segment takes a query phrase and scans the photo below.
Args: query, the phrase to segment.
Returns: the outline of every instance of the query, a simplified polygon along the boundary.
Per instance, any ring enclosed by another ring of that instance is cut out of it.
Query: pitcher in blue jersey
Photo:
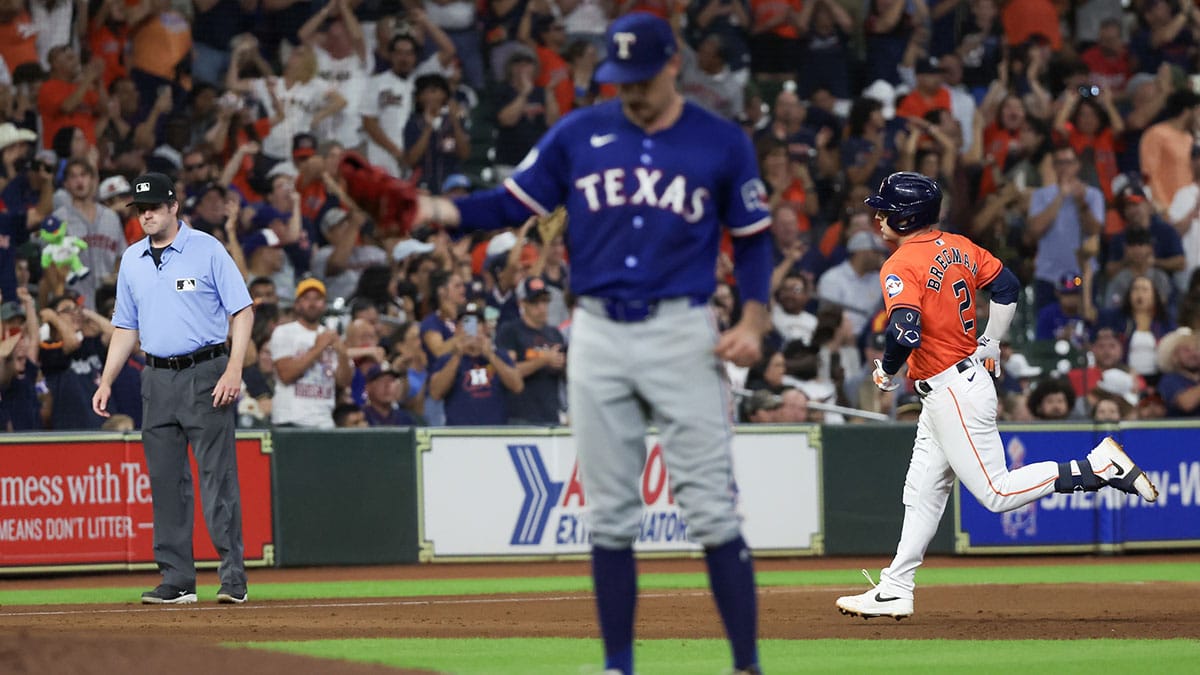
[[[579,297],[568,355],[569,403],[592,530],[592,569],[607,670],[627,675],[633,672],[633,633],[637,580],[633,552],[643,508],[639,487],[646,456],[646,424],[657,426],[674,493],[687,519],[689,537],[704,547],[712,589],[732,648],[735,673],[758,673],[756,595],[752,560],[735,512],[736,493],[730,455],[732,403],[721,359],[747,366],[759,359],[762,337],[769,327],[768,291],[771,266],[770,219],[751,144],[740,128],[684,100],[674,87],[682,61],[668,23],[645,13],[631,13],[614,21],[607,34],[608,58],[597,71],[597,78],[618,85],[620,99],[573,112],[548,131],[502,187],[451,202],[439,197],[420,197],[416,219],[485,230],[506,227],[565,204],[568,214],[567,244],[572,264],[571,290]],[[745,306],[739,324],[720,334],[707,302],[715,287],[715,268],[723,224],[733,235],[737,282]]]

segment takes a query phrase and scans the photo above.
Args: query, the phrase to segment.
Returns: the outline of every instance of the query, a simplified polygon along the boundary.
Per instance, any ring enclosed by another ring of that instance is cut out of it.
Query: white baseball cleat
[[[1157,501],[1158,489],[1124,451],[1122,447],[1110,437],[1106,437],[1092,452],[1102,460],[1102,469],[1096,472],[1105,478],[1108,485],[1124,492],[1139,495],[1148,502]]]
[[[852,616],[860,616],[866,619],[878,617],[892,617],[898,621],[913,615],[913,599],[899,596],[887,589],[875,584],[867,571],[863,569],[863,574],[872,585],[872,589],[857,595],[839,597],[835,603],[842,614]]]

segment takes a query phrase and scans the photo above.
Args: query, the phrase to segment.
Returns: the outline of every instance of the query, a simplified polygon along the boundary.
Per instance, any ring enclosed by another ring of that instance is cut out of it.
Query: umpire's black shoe
[[[236,587],[222,584],[217,595],[217,601],[221,604],[242,604],[246,602],[248,598],[248,594],[245,587]]]
[[[189,604],[197,602],[197,596],[194,589],[189,589],[167,584],[161,584],[153,590],[144,592],[141,597],[141,603],[146,604]]]

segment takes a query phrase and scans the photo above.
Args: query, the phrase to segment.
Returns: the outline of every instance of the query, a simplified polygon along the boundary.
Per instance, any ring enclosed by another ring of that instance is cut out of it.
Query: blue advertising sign
[[[1114,436],[1157,486],[1161,495],[1155,503],[1147,503],[1139,497],[1107,488],[1091,493],[1051,494],[1015,510],[999,514],[987,511],[960,483],[957,489],[958,536],[957,551],[966,553],[1100,551],[1171,546],[1200,545],[1200,427],[1129,424],[1116,431],[1100,431],[1091,426],[1015,427],[1000,430],[1010,469],[1042,461],[1064,462],[1081,459],[1108,434]]]

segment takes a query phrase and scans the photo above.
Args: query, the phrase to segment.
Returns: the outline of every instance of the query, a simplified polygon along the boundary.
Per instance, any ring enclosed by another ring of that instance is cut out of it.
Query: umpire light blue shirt
[[[649,135],[625,117],[619,99],[573,112],[547,133],[504,186],[531,211],[542,214],[563,203],[569,216],[566,234],[572,263],[571,286],[577,294],[627,300],[648,300],[684,296],[707,298],[715,288],[713,269],[718,253],[722,222],[734,237],[748,237],[764,231],[771,225],[754,151],[743,130],[688,101],[679,119],[671,127]]]
[[[208,234],[195,230],[180,222],[178,236],[162,253],[160,266],[154,266],[149,236],[128,247],[122,257],[117,286],[117,297],[113,320],[114,327],[138,331],[142,348],[149,354],[160,357],[184,355],[214,344],[223,343],[229,333],[228,317],[251,304],[251,299],[243,278],[236,265],[220,242]]]

